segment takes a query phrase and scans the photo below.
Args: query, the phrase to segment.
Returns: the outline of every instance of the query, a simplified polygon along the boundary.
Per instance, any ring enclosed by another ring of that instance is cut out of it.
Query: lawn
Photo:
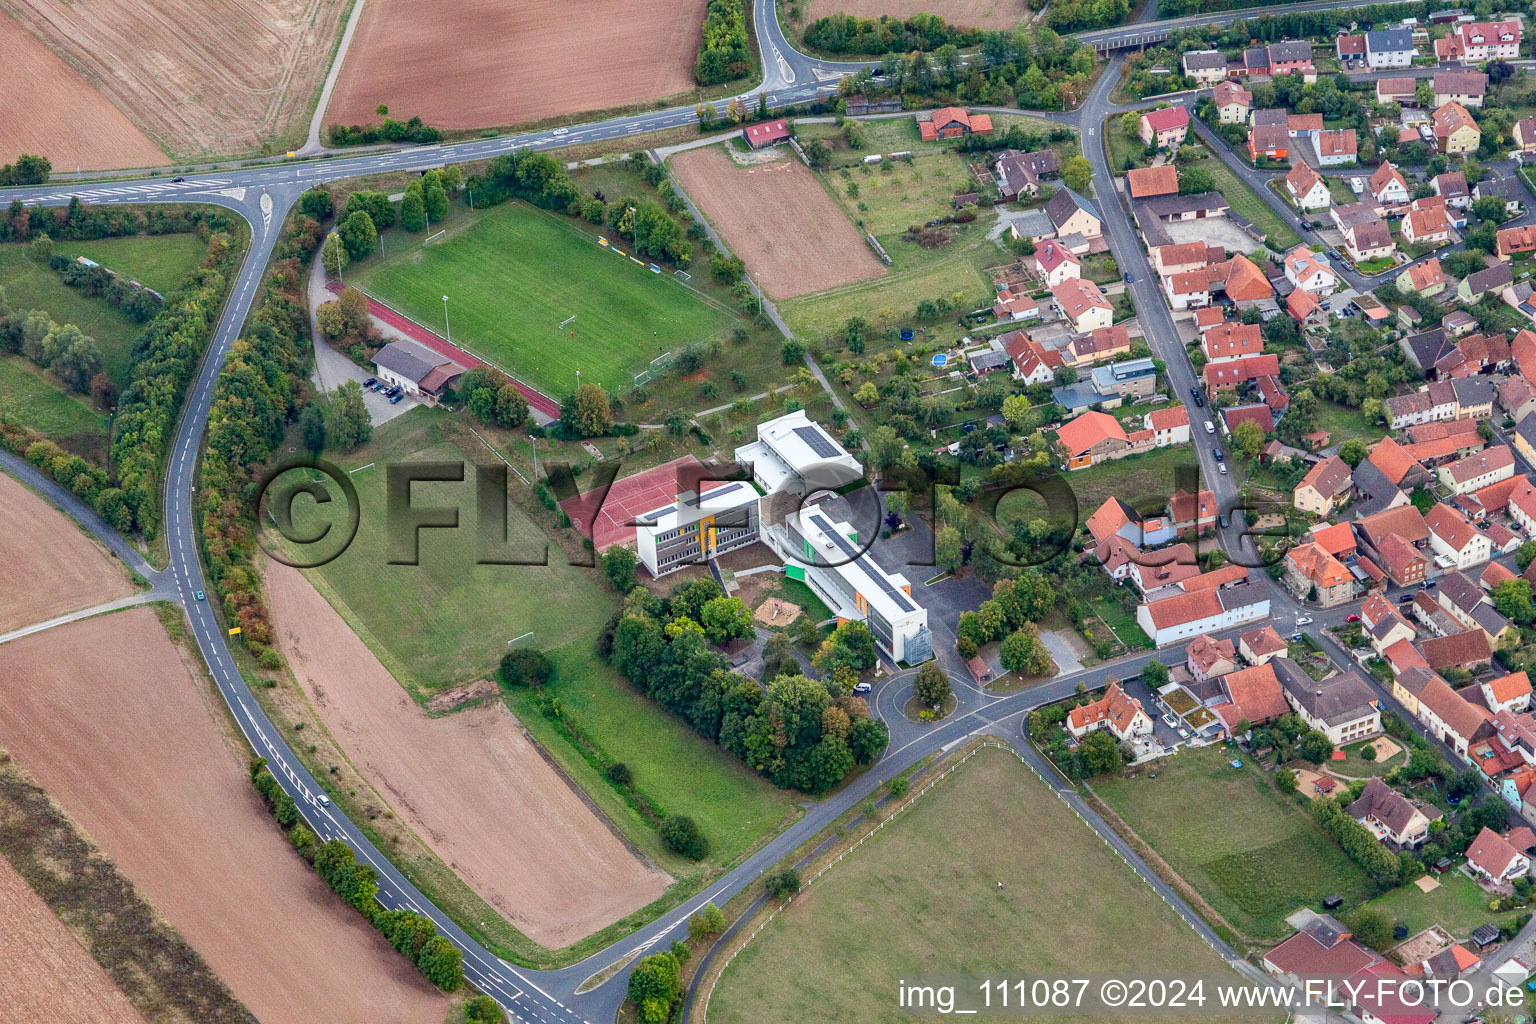
[[[1280,793],[1269,774],[1258,771],[1245,759],[1242,769],[1230,767],[1231,748],[1218,746],[1197,750],[1185,750],[1157,762],[1157,778],[1144,773],[1134,778],[1106,777],[1093,783],[1098,794],[1226,919],[1254,940],[1279,941],[1292,931],[1283,919],[1299,907],[1319,905],[1328,895],[1342,895],[1347,909],[1371,895],[1371,881],[1293,798]]]
[[[1366,740],[1340,748],[1347,756],[1346,760],[1330,762],[1328,768],[1332,773],[1353,778],[1366,778],[1385,775],[1405,762],[1405,756],[1401,749],[1388,758],[1369,761],[1360,756],[1360,750],[1376,741]]]
[[[49,437],[68,449],[92,461],[104,462],[107,455],[109,419],[92,408],[89,401],[70,394],[31,362],[20,356],[0,356],[0,410],[21,424]]]
[[[1439,887],[1430,893],[1424,893],[1414,884],[1403,885],[1372,900],[1365,905],[1383,910],[1391,916],[1393,923],[1406,926],[1411,937],[1433,924],[1446,928],[1457,939],[1466,941],[1477,927],[1486,923],[1503,924],[1502,916],[1488,911],[1490,897],[1469,878],[1458,871],[1452,871],[1438,877]]]
[[[448,296],[448,331],[464,348],[554,396],[564,396],[575,388],[578,376],[613,391],[623,389],[660,354],[723,335],[741,320],[734,311],[694,290],[665,271],[658,273],[597,243],[597,233],[577,227],[572,220],[514,201],[484,211],[455,210],[445,241],[427,246],[395,236],[386,255],[377,255],[345,271],[347,280],[434,330],[444,329],[444,295]],[[709,273],[706,265],[695,265],[694,275]]]
[[[1331,432],[1330,445],[1337,445],[1351,438],[1359,438],[1369,443],[1378,440],[1386,434],[1386,427],[1370,424],[1359,409],[1340,405],[1320,398],[1317,403],[1317,428]]]
[[[1101,596],[1093,599],[1089,605],[1089,611],[1103,619],[1121,642],[1131,649],[1150,649],[1152,645],[1151,641],[1140,627],[1132,613],[1127,611],[1113,600]]]
[[[665,812],[692,816],[711,843],[710,861],[721,866],[730,864],[798,816],[796,794],[776,788],[737,759],[701,737],[681,719],[673,717],[617,675],[596,654],[591,637],[548,652],[556,670],[549,692],[559,699],[563,718],[582,732],[611,759],[630,766],[634,787]],[[573,746],[550,725],[525,692],[508,694],[508,705],[545,748],[564,762],[573,759],[587,766]],[[614,789],[594,774],[586,788],[606,804],[620,802]],[[617,821],[635,815],[626,807],[605,809]]]
[[[778,915],[729,965],[710,995],[709,1012],[719,1024],[757,1024],[764,1021],[900,1021],[893,985],[925,973],[1212,975],[1224,972],[1213,951],[1010,753],[990,749],[981,751],[872,839],[843,859]],[[1195,1017],[1159,1016],[1170,1023]]]
[[[1193,448],[1189,446],[1166,446],[1145,453],[1062,474],[1077,500],[1079,521],[1084,522],[1112,495],[1135,507],[1144,510],[1159,503],[1166,503],[1178,488],[1193,491],[1198,485],[1199,467]],[[1195,429],[1203,429],[1200,422],[1196,422]]]
[[[425,529],[420,532],[419,565],[387,564],[386,466],[405,461],[494,461],[494,457],[446,413],[420,408],[377,429],[372,442],[348,456],[337,459],[357,488],[362,513],[357,537],[340,557],[307,574],[404,687],[420,701],[440,690],[493,671],[509,639],[534,631],[526,644],[548,650],[593,636],[615,608],[613,596],[599,583],[594,569],[567,566],[558,548],[550,544],[549,565],[477,565],[474,468],[466,467],[464,483],[416,483],[412,488],[412,508],[443,506],[459,508],[459,530]],[[514,549],[537,559],[547,538],[509,501],[509,533]],[[295,521],[313,523],[316,506],[302,499],[295,502]]]
[[[1231,171],[1220,158],[1213,154],[1194,166],[1202,166],[1211,173],[1217,191],[1227,199],[1233,211],[1251,222],[1264,232],[1273,245],[1285,251],[1301,242],[1299,236],[1269,205]]]
[[[65,285],[55,271],[33,261],[22,244],[0,245],[0,284],[12,309],[44,308],[59,323],[73,323],[96,341],[103,355],[105,371],[120,388],[126,384],[132,344],[145,328],[100,299],[88,297],[78,290]],[[205,257],[207,246],[195,235],[188,233],[57,243],[55,252],[71,256],[84,255],[125,276],[167,294]]]

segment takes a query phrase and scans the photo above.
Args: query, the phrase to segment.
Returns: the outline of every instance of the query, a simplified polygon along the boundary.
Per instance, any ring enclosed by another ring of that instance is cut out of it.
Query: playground
[[[599,384],[611,393],[624,391],[659,357],[724,334],[741,320],[735,311],[692,288],[665,269],[629,257],[627,240],[609,239],[610,246],[566,217],[511,202],[487,210],[457,211],[440,243],[397,247],[346,268],[346,281],[460,348],[558,400],[583,383]]]

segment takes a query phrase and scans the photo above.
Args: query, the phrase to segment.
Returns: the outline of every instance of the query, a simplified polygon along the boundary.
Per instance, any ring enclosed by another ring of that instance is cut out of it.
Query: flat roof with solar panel
[[[795,478],[803,479],[807,472],[818,478],[804,481],[811,488],[836,489],[863,476],[863,466],[823,428],[810,419],[803,409],[757,425],[757,441],[736,449],[735,456],[738,463],[752,463],[755,483],[766,491],[775,491],[786,485],[793,486]]]
[[[808,524],[815,528],[812,532],[823,537],[851,560],[841,565],[824,567],[843,574],[852,583],[865,600],[877,606],[885,604],[880,610],[885,618],[893,621],[921,610],[902,588],[868,554],[864,553],[847,538],[843,531],[854,529],[848,523],[832,524],[823,513],[812,511],[802,515],[802,525]],[[807,536],[814,546],[816,536]],[[903,585],[907,582],[903,577],[898,577]]]

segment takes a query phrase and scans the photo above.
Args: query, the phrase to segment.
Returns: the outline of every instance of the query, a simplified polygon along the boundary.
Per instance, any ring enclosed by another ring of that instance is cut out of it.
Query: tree
[[[322,263],[331,274],[339,276],[350,263],[350,259],[345,246],[338,234],[333,233],[326,238],[322,246],[321,253]]]
[[[723,912],[711,901],[689,918],[688,929],[690,940],[718,935],[724,931],[726,924]]]
[[[66,384],[70,389],[79,393],[89,393],[91,379],[103,371],[103,357],[94,340],[83,334],[74,324],[56,325],[45,338],[43,346],[48,365]]]
[[[490,995],[480,994],[467,1000],[464,1005],[464,1016],[465,1024],[505,1024],[507,1018],[504,1010]]]
[[[1515,554],[1516,564],[1522,574],[1528,568],[1532,561],[1536,561],[1536,540],[1527,540],[1520,545]]]
[[[635,553],[629,548],[619,545],[613,545],[602,556],[604,574],[612,587],[622,594],[626,594],[636,585],[635,570],[637,559]]]
[[[711,642],[719,644],[753,635],[752,616],[740,598],[732,597],[719,597],[708,602],[702,607],[700,622]]]
[[[28,254],[33,261],[46,266],[54,253],[53,243],[48,233],[44,232],[37,235],[28,246]]]
[[[1369,455],[1369,450],[1363,441],[1357,438],[1350,438],[1341,444],[1338,453],[1339,457],[1353,469],[1359,466]]]
[[[507,381],[495,392],[495,412],[494,417],[497,425],[504,429],[513,429],[522,427],[527,421],[529,414],[529,407],[526,397],[511,381]]]
[[[1140,678],[1147,687],[1155,693],[1169,681],[1169,671],[1167,665],[1159,661],[1153,660],[1146,663],[1141,669]]]
[[[957,530],[949,526],[944,526],[935,531],[935,558],[938,565],[950,572],[957,571],[962,560],[962,538]]]
[[[1519,578],[1501,581],[1493,588],[1493,598],[1495,610],[1521,627],[1530,625],[1536,615],[1536,610],[1533,610],[1531,585],[1527,580]]]
[[[669,815],[662,823],[659,831],[662,839],[669,849],[693,861],[700,861],[708,854],[709,844],[692,818],[684,815]]]
[[[1366,946],[1383,952],[1394,944],[1393,921],[1390,915],[1381,908],[1367,906],[1356,912],[1351,927],[1355,940]]]
[[[371,418],[365,405],[360,384],[355,380],[347,380],[329,396],[325,406],[327,438],[336,448],[344,452],[353,450],[371,440],[372,428]]]
[[[1031,404],[1028,398],[1023,395],[1009,395],[1003,401],[1001,412],[1008,425],[1015,430],[1023,430],[1029,423]]]
[[[426,978],[444,992],[452,992],[463,984],[462,952],[445,937],[436,935],[422,947],[417,963]]]
[[[593,437],[605,435],[611,431],[613,426],[612,412],[607,394],[600,386],[593,384],[583,384],[573,392],[562,406],[560,418],[563,424],[579,437]]]
[[[312,404],[306,407],[300,419],[300,430],[304,445],[310,452],[317,455],[324,449],[326,441],[326,431],[324,414],[318,406]]]
[[[445,189],[439,184],[428,185],[425,191],[425,211],[431,222],[440,222],[446,218],[449,210],[449,202]]]
[[[332,215],[334,208],[332,197],[327,189],[320,185],[316,185],[303,193],[299,199],[300,212],[316,221],[324,221]]]
[[[673,1006],[681,996],[680,963],[670,951],[646,956],[635,965],[628,982],[628,997],[635,1007],[641,1024],[664,1024],[670,1017]]]
[[[1251,459],[1257,456],[1264,443],[1264,435],[1261,427],[1255,422],[1251,420],[1242,420],[1232,431],[1232,443],[1234,451],[1243,458]]]
[[[1092,777],[1119,770],[1123,763],[1118,742],[1114,736],[1106,730],[1100,729],[1089,733],[1080,743],[1078,754],[1086,776]]]
[[[914,693],[924,705],[933,708],[942,708],[951,696],[951,686],[948,676],[936,662],[930,661],[923,664],[919,670],[914,682]]]
[[[501,657],[497,673],[502,683],[509,686],[543,687],[553,676],[553,666],[548,657],[539,651],[527,648],[518,648],[508,652]]]
[[[786,339],[781,345],[781,361],[784,366],[792,365],[803,360],[805,353],[804,345],[791,339]]]
[[[366,212],[358,210],[349,215],[342,223],[338,232],[348,257],[353,260],[365,258],[373,253],[378,245],[378,233],[374,222]]]
[[[1297,747],[1297,753],[1304,760],[1314,764],[1319,764],[1325,761],[1332,755],[1334,748],[1332,741],[1323,733],[1317,730],[1310,730],[1301,737]]]
[[[785,870],[768,874],[764,879],[765,892],[770,896],[781,899],[797,892],[801,886],[798,874],[793,868]]]
[[[1068,160],[1062,168],[1061,172],[1063,181],[1066,186],[1080,193],[1085,193],[1089,186],[1092,176],[1092,167],[1088,160],[1080,154]]]
[[[1135,111],[1131,111],[1122,115],[1120,124],[1122,133],[1129,137],[1139,137],[1140,133],[1140,124],[1141,114]]]
[[[1213,176],[1208,169],[1201,167],[1189,167],[1182,170],[1179,174],[1179,192],[1183,195],[1196,195],[1215,191],[1215,184]]]
[[[418,190],[408,190],[401,204],[400,219],[401,226],[405,231],[418,232],[426,228],[426,205],[422,193]]]

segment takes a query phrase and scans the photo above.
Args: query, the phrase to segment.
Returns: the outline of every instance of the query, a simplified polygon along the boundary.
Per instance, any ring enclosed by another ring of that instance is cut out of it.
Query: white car
[[[1314,621],[1312,617],[1308,616],[1302,616],[1296,620],[1296,625],[1299,626],[1311,624]]]
[[[1215,427],[1213,421],[1205,421],[1205,429],[1208,434],[1215,434]]]
[[[853,688],[855,693],[868,693],[872,691],[872,685],[868,682],[858,682]]]
[[[1223,461],[1223,463],[1218,463],[1218,470],[1221,475],[1228,475],[1228,470],[1226,465]]]
[[[316,795],[316,802],[323,807],[327,807],[331,805],[331,800],[328,795],[321,793]]]
[[[1177,720],[1172,716],[1168,714],[1163,714],[1162,719],[1169,728],[1177,728]]]

